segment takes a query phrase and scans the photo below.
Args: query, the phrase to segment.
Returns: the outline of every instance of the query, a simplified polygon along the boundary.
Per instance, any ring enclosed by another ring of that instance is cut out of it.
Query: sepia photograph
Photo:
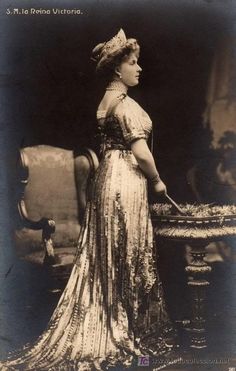
[[[236,0],[0,0],[0,303],[0,371],[89,371],[102,370],[159,371],[236,371],[236,365],[236,180]]]

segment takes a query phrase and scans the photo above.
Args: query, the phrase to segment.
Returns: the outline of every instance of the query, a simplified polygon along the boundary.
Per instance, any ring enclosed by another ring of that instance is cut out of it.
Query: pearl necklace
[[[111,81],[108,85],[106,89],[106,91],[118,91],[122,93],[127,94],[128,87],[121,81],[117,80],[112,80],[114,81]]]

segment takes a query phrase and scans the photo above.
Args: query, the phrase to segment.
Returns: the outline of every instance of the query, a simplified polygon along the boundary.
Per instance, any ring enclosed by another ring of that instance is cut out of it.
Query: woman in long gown
[[[34,344],[28,345],[18,355],[12,356],[0,365],[1,370],[94,370],[107,369],[113,365],[121,370],[133,364],[137,367],[137,356],[142,355],[162,356],[173,347],[167,340],[171,338],[172,328],[166,311],[161,284],[156,268],[155,247],[147,197],[147,184],[149,180],[154,192],[158,194],[166,192],[166,188],[159,175],[152,155],[146,143],[152,128],[152,123],[147,113],[132,99],[127,94],[128,87],[137,85],[141,69],[138,63],[139,47],[135,39],[126,39],[125,33],[121,29],[117,35],[107,42],[98,45],[93,51],[93,58],[97,63],[97,70],[110,76],[110,81],[97,112],[97,117],[102,139],[102,158],[94,180],[91,197],[88,203],[78,243],[78,249],[71,275],[47,328]]]

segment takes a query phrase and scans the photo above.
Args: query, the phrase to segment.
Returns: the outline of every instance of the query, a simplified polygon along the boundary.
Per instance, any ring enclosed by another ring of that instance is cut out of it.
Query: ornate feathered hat
[[[132,48],[137,51],[139,51],[139,47],[137,43],[136,39],[131,38],[127,39],[123,29],[120,29],[118,33],[112,38],[108,41],[107,42],[99,43],[92,51],[92,55],[91,59],[97,63],[96,70],[100,69],[115,57],[123,51],[123,49],[128,48]]]

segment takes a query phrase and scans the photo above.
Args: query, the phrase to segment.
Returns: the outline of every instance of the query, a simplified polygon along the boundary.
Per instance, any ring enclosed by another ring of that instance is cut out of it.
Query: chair
[[[75,250],[83,216],[89,192],[89,188],[98,164],[98,160],[96,155],[92,150],[85,148],[78,153],[74,153],[72,150],[64,149],[47,145],[38,145],[30,147],[25,147],[19,151],[19,172],[18,176],[19,180],[18,199],[18,222],[15,234],[15,243],[17,254],[20,257],[35,263],[54,264],[58,264],[62,257],[65,260],[70,260]]]

